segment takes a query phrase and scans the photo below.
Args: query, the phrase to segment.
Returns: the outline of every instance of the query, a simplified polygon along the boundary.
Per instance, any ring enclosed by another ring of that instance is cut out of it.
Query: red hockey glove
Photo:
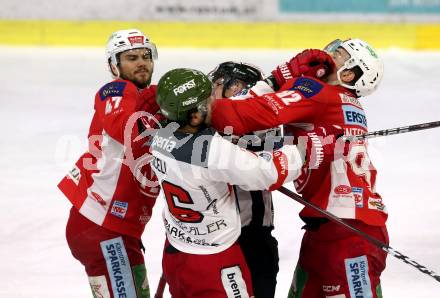
[[[156,86],[152,86],[142,90],[140,94],[141,104],[142,106],[141,110],[145,111],[153,115],[157,113],[159,109],[159,107],[156,101]]]
[[[271,73],[280,87],[287,81],[293,78],[302,76],[303,75],[312,77],[317,78],[322,78],[331,73],[335,69],[335,65],[332,57],[325,52],[321,50],[315,49],[308,49],[298,54],[288,62],[281,64]]]
[[[160,109],[156,101],[156,91],[157,87],[154,85],[149,87],[142,90],[140,94],[140,104],[139,111],[148,113],[148,115],[144,115],[137,119],[140,137],[136,137],[135,142],[147,136],[152,136],[155,130],[162,127],[160,123],[165,117],[160,113],[159,109]]]
[[[316,169],[337,159],[342,158],[347,155],[351,144],[343,138],[343,129],[339,126],[332,125],[328,126],[324,126],[316,127],[312,130],[306,130],[298,127],[290,126],[286,130],[295,137],[294,142],[299,148],[305,150],[305,165],[310,169]]]

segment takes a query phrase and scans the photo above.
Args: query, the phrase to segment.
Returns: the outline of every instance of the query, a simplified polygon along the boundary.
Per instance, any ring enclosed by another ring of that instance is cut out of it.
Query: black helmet
[[[246,83],[246,88],[249,88],[255,85],[257,81],[263,80],[263,75],[261,71],[256,67],[246,63],[242,63],[230,61],[219,64],[213,71],[208,74],[209,79],[213,82],[217,81],[219,78],[223,78],[223,89],[222,96],[225,97],[225,92],[236,80],[240,80]]]

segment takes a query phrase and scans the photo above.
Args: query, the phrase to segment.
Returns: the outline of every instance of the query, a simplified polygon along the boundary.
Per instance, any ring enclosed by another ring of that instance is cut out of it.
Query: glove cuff
[[[266,82],[274,91],[278,91],[280,88],[280,86],[277,81],[273,75],[272,75],[268,77],[263,81]]]
[[[273,72],[272,70],[272,74],[277,82],[278,85],[281,86],[287,81],[293,78],[293,75],[289,67],[289,62],[287,62],[277,66],[277,67]]]

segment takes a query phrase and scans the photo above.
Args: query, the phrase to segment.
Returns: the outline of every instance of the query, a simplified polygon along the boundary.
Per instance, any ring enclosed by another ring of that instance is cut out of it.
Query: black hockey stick
[[[347,140],[359,139],[358,140],[373,138],[381,136],[385,136],[404,133],[422,130],[429,129],[437,127],[440,127],[440,121],[434,121],[436,122],[431,122],[413,125],[408,126],[404,126],[396,128],[381,130],[370,132],[362,135],[352,136],[348,136],[344,138]]]
[[[320,208],[304,199],[299,195],[295,193],[284,187],[282,187],[277,190],[285,195],[298,202],[322,214],[323,216],[332,221],[347,228],[348,229],[364,238],[374,245],[380,248],[389,254],[406,263],[414,267],[423,273],[428,275],[432,277],[440,283],[440,276],[433,271],[418,263],[410,258],[395,250],[386,244],[372,237],[364,232],[350,225],[340,218],[329,212]]]
[[[154,298],[162,298],[163,296],[164,291],[166,284],[166,280],[163,273],[162,273],[157,287],[156,292],[154,296]]]

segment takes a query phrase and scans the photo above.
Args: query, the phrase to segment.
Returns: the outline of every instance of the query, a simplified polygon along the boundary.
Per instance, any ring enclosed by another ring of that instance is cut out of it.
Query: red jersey
[[[146,224],[150,219],[159,189],[154,183],[142,183],[152,179],[150,164],[141,163],[142,154],[149,150],[144,148],[145,139],[134,141],[142,128],[141,122],[145,122],[145,118],[140,118],[135,115],[131,117],[135,112],[144,111],[155,113],[158,109],[155,102],[156,85],[140,91],[132,82],[118,79],[103,86],[96,94],[94,107],[95,111],[89,130],[89,150],[81,156],[72,170],[63,178],[58,187],[79,211],[84,216],[93,222],[110,230],[141,239],[140,238]]]
[[[241,135],[252,131],[265,129],[285,124],[285,134],[289,134],[289,126],[298,123],[320,126],[338,125],[344,128],[345,135],[354,135],[363,134],[368,131],[365,113],[358,99],[347,89],[341,86],[330,85],[309,77],[299,77],[289,81],[277,92],[242,100],[223,99],[214,102],[212,108],[212,126],[222,132],[227,127],[232,125],[234,134]],[[317,169],[304,169],[301,177],[295,181],[296,190],[305,198],[321,208],[330,212],[342,218],[357,219],[370,225],[384,226],[387,218],[387,212],[380,196],[375,190],[376,170],[368,157],[366,141],[358,141],[353,144],[347,157],[343,159],[338,159]],[[303,217],[323,217],[319,214],[306,206],[299,214]]]

